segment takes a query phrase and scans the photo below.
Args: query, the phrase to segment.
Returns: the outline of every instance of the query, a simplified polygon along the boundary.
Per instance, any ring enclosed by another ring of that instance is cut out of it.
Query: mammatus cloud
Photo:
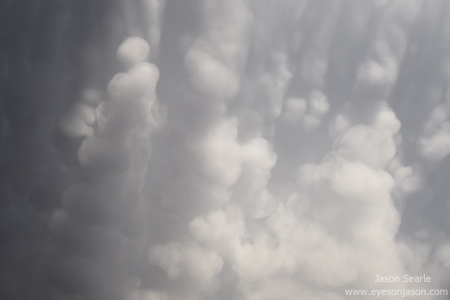
[[[325,95],[317,90],[313,90],[309,97],[308,102],[304,99],[298,99],[292,98],[286,101],[284,111],[282,117],[285,122],[292,123],[301,123],[302,128],[306,130],[312,130],[320,126],[323,116],[327,114],[329,110],[330,106]]]
[[[422,137],[419,141],[421,152],[423,156],[432,161],[438,161],[446,157],[450,152],[450,136],[448,118],[448,110],[446,105],[437,105],[432,112],[427,122],[424,127],[424,132]]]
[[[239,0],[189,1],[166,0],[62,1],[25,1],[0,3],[0,141],[0,298],[10,299],[239,300],[350,299],[345,289],[448,289],[450,277],[450,236],[448,189],[450,137],[448,94],[448,2],[440,0],[346,1]],[[400,276],[407,274],[431,276],[431,283],[375,282],[376,276]],[[421,299],[446,299],[422,295]]]
[[[149,46],[142,38],[130,37],[119,46],[117,52],[117,59],[129,68],[123,73],[119,73],[113,77],[108,86],[108,99],[100,102],[89,110],[72,110],[70,114],[62,119],[63,124],[82,119],[90,121],[85,124],[95,126],[78,148],[79,176],[64,193],[61,208],[55,211],[49,221],[51,233],[59,244],[49,262],[52,283],[58,288],[69,294],[77,289],[86,297],[113,297],[120,299],[126,296],[126,285],[129,269],[137,258],[142,257],[146,241],[145,234],[147,223],[145,212],[147,206],[142,195],[148,163],[151,153],[151,135],[161,122],[159,118],[155,90],[159,76],[159,72],[156,66],[145,61],[149,53]]]

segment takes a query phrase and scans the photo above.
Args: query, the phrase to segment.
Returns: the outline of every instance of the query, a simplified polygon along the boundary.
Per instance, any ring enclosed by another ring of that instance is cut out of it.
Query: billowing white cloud
[[[145,233],[147,226],[146,205],[143,201],[142,195],[147,168],[151,153],[151,136],[161,121],[157,106],[155,89],[159,76],[158,67],[145,61],[149,51],[149,46],[144,40],[136,37],[130,37],[118,48],[117,55],[118,60],[125,63],[129,69],[126,73],[120,73],[113,77],[108,86],[108,99],[98,103],[99,96],[94,91],[88,90],[83,94],[82,102],[77,103],[67,116],[63,115],[61,119],[62,132],[71,138],[88,136],[78,149],[78,158],[80,165],[80,177],[84,173],[97,178],[93,183],[83,179],[74,181],[64,193],[63,208],[55,212],[49,221],[49,228],[62,251],[62,259],[56,259],[50,264],[55,273],[55,283],[66,292],[73,292],[80,288],[87,294],[110,293],[103,288],[111,281],[115,281],[114,293],[138,299],[137,284],[133,292],[127,292],[127,270],[134,260],[144,257]],[[77,245],[74,252],[67,247],[72,244]],[[105,256],[106,260],[94,260],[100,256]],[[124,259],[127,251],[132,259]],[[129,278],[135,281],[140,279]]]

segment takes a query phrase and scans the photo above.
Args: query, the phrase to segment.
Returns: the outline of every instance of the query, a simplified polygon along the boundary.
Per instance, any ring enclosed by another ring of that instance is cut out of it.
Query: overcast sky
[[[450,49],[450,0],[0,0],[0,300],[325,300],[366,299],[345,294],[345,289],[450,289]],[[426,274],[431,282],[403,282],[404,275],[419,276]],[[376,282],[378,277],[398,276],[401,282]],[[450,298],[420,295],[420,300]],[[400,295],[379,298],[401,299]]]

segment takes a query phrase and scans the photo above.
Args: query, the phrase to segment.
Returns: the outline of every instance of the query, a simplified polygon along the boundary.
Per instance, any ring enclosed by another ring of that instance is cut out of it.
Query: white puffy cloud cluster
[[[65,192],[62,208],[54,213],[49,222],[49,228],[62,251],[52,259],[51,267],[54,271],[56,278],[62,276],[61,282],[70,282],[68,287],[57,285],[59,279],[55,279],[57,286],[66,292],[71,292],[71,284],[75,289],[79,288],[85,297],[104,297],[110,293],[126,296],[128,269],[135,260],[143,259],[147,224],[147,205],[142,197],[142,193],[146,179],[147,167],[151,153],[151,134],[157,129],[161,122],[156,96],[155,89],[159,76],[159,72],[156,66],[145,61],[150,49],[146,41],[138,37],[129,37],[118,47],[117,59],[128,67],[127,71],[114,76],[108,86],[108,99],[99,102],[94,91],[85,91],[83,99],[61,118],[61,124],[64,133],[71,137],[85,137],[77,153],[80,165],[79,179],[73,182]]]
[[[401,58],[404,56],[407,45],[407,36],[409,27],[418,13],[419,1],[412,1],[409,5],[402,1],[397,1],[390,3],[382,4],[374,2],[374,11],[383,12],[379,20],[379,25],[375,33],[375,37],[371,42],[370,49],[363,63],[359,65],[357,73],[357,79],[363,86],[376,87],[382,90],[390,88],[394,84],[398,77],[398,71],[400,66]]]
[[[298,178],[295,186],[285,186],[275,195],[267,191],[267,177],[276,160],[274,154],[267,150],[267,140],[255,139],[241,146],[242,171],[239,179],[230,189],[233,195],[221,208],[195,217],[189,224],[189,236],[185,242],[172,242],[154,246],[149,253],[150,263],[160,265],[167,273],[168,277],[175,282],[183,275],[201,282],[200,286],[214,288],[213,280],[220,281],[220,273],[224,264],[230,264],[237,281],[235,288],[236,299],[297,299],[302,296],[318,299],[341,299],[342,289],[347,286],[375,287],[374,274],[390,274],[402,276],[406,271],[396,238],[400,217],[390,194],[396,186],[396,180],[385,168],[394,161],[396,150],[394,138],[401,125],[391,110],[384,106],[370,125],[357,125],[350,128],[336,139],[331,150],[320,164],[305,164],[298,169]],[[175,292],[172,299],[178,299]],[[395,288],[403,288],[401,283]]]
[[[152,209],[163,211],[162,219],[177,215],[180,229],[157,242],[149,245],[149,263],[162,269],[166,275],[166,288],[142,289],[140,293],[176,299],[230,298],[237,299],[343,299],[343,289],[350,287],[375,288],[374,274],[402,275],[412,270],[409,257],[420,256],[412,246],[397,239],[402,215],[393,199],[418,190],[420,180],[412,167],[405,166],[398,150],[401,144],[400,123],[392,109],[377,98],[378,104],[364,122],[353,116],[352,103],[345,107],[348,111],[335,115],[329,129],[334,142],[320,163],[305,163],[292,166],[296,175],[283,182],[273,180],[279,157],[275,150],[285,147],[272,140],[271,120],[280,116],[281,120],[309,131],[319,127],[330,110],[330,100],[325,93],[327,62],[311,74],[290,66],[290,58],[282,51],[268,50],[254,74],[240,75],[242,52],[247,47],[242,39],[246,32],[248,11],[246,5],[229,2],[236,6],[230,11],[231,4],[223,4],[223,10],[217,10],[213,4],[200,7],[211,9],[203,21],[198,37],[182,39],[186,48],[185,65],[189,73],[190,84],[206,99],[232,99],[235,95],[242,103],[227,102],[219,107],[204,105],[201,111],[211,114],[210,120],[200,113],[196,114],[206,128],[199,129],[183,119],[186,126],[179,130],[179,119],[167,126],[178,130],[173,139],[180,141],[181,148],[171,150],[171,155],[177,161],[166,161],[160,165],[173,170],[158,195],[161,199]],[[363,87],[362,93],[356,89],[355,95],[372,99],[373,88],[382,90],[381,97],[396,83],[398,63],[405,45],[394,45],[396,29],[386,28],[382,26],[364,61],[356,64],[355,82]],[[327,61],[330,32],[325,30],[312,49],[317,49],[316,60]],[[309,83],[299,91],[308,95],[305,99],[292,97],[282,102],[297,78]],[[399,283],[388,286],[402,289],[409,286]],[[232,26],[226,22],[227,18],[236,19]],[[178,135],[188,135],[187,142]],[[387,16],[384,23],[392,22]],[[215,14],[217,20],[208,19]],[[258,24],[258,14],[254,22]]]
[[[81,93],[80,101],[75,103],[59,116],[56,125],[57,130],[67,137],[72,139],[79,138],[84,138],[92,135],[94,131],[93,127],[96,123],[96,115],[95,110],[98,104],[101,100],[101,95],[97,90],[90,88],[86,88]]]
[[[174,281],[186,277],[194,281],[198,288],[197,292],[205,295],[216,292],[217,286],[217,277],[223,266],[225,257],[219,255],[227,253],[231,254],[236,250],[230,247],[234,244],[239,245],[239,236],[238,225],[228,224],[228,216],[222,209],[216,210],[223,207],[235,207],[235,213],[257,220],[266,217],[276,209],[276,203],[272,195],[267,189],[267,184],[270,177],[270,171],[275,165],[276,157],[267,141],[261,138],[255,138],[243,144],[239,144],[236,140],[236,132],[235,121],[231,120],[220,125],[196,146],[201,158],[199,170],[206,180],[201,187],[210,191],[208,201],[211,203],[203,205],[209,208],[210,213],[206,213],[205,217],[198,217],[188,224],[191,235],[199,238],[183,242],[173,242],[152,246],[149,252],[149,263],[161,266],[167,272],[168,278]],[[223,245],[224,249],[216,249],[216,243]],[[223,240],[224,235],[231,240]],[[203,241],[212,241],[204,245]],[[240,205],[229,204],[238,202]]]
[[[374,43],[373,48],[373,57],[369,58],[368,61],[361,65],[358,74],[358,79],[365,84],[372,86],[380,86],[389,85],[393,83],[397,77],[397,67],[398,69],[397,61],[393,55],[389,47],[388,42],[383,39],[379,39]]]
[[[177,99],[168,106],[167,134],[162,139],[161,146],[166,148],[153,172],[155,179],[149,183],[148,197],[153,199],[154,208],[170,214],[175,213],[183,219],[190,219],[201,211],[216,209],[228,201],[230,194],[229,188],[238,180],[241,172],[242,151],[238,141],[238,121],[233,117],[226,116],[226,102],[231,100],[238,92],[241,72],[245,60],[246,38],[250,17],[246,1],[234,1],[201,2],[196,11],[201,17],[198,35],[183,35],[178,45],[184,50],[181,68],[185,68],[189,76],[186,80],[187,93],[165,96]]]
[[[429,160],[437,162],[441,160],[447,156],[450,152],[450,123],[448,120],[448,110],[447,105],[437,105],[433,110],[430,115],[428,120],[425,125],[423,135],[419,141],[419,145],[422,155]]]
[[[215,99],[228,99],[234,97],[238,91],[240,79],[239,74],[242,61],[245,57],[245,34],[250,18],[246,2],[241,0],[232,0],[230,1],[202,2],[199,8],[201,16],[204,18],[200,36],[188,42],[190,44],[185,57],[185,62],[190,75],[192,84],[200,91]]]
[[[59,129],[62,133],[71,138],[85,137],[89,136],[93,134],[93,125],[96,123],[95,108],[90,106],[83,103],[76,103],[70,110],[60,117],[58,124]]]
[[[325,95],[321,91],[317,90],[313,90],[310,94],[307,102],[304,98],[299,99],[293,98],[289,99],[285,102],[283,112],[281,116],[282,120],[290,124],[301,124],[301,127],[308,131],[312,130],[320,126],[323,118],[328,112],[330,108],[330,105]]]

